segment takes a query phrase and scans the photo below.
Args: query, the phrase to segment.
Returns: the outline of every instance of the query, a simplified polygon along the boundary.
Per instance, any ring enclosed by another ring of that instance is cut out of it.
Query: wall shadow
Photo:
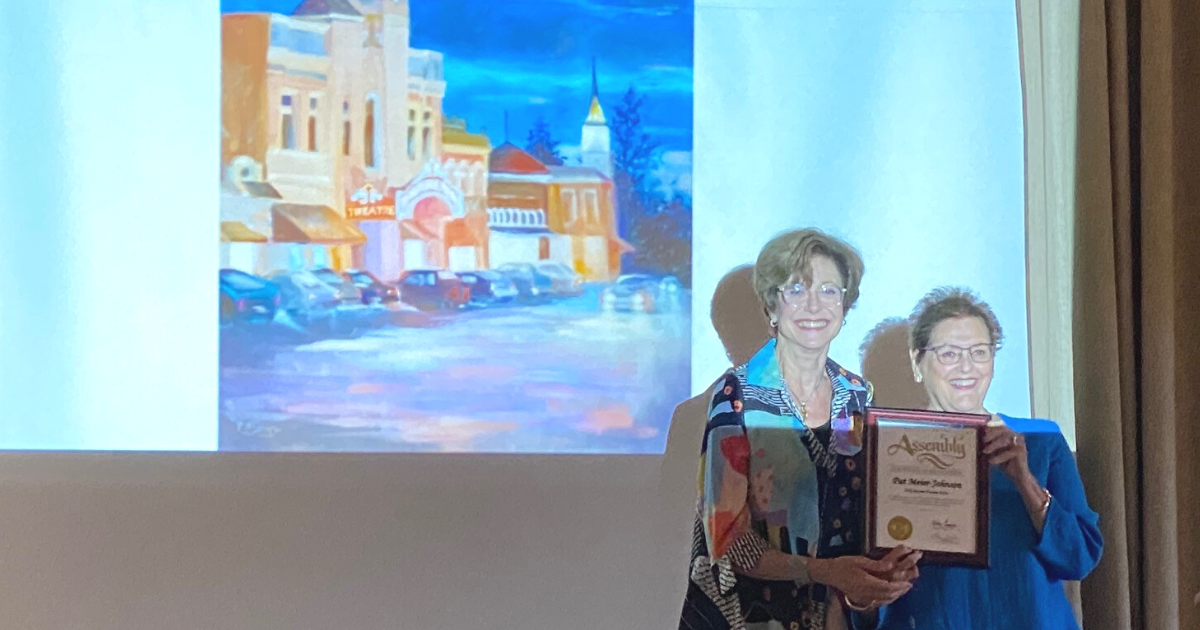
[[[739,365],[748,361],[773,336],[769,321],[753,288],[753,266],[744,265],[733,269],[723,277],[715,289],[710,312],[713,326],[732,364]],[[711,378],[716,379],[719,375],[714,374]]]
[[[928,400],[923,387],[915,382],[908,354],[908,340],[909,326],[907,320],[901,317],[894,317],[883,320],[868,333],[860,347],[860,355],[863,377],[874,385],[874,405],[886,407],[922,409],[927,406]]]
[[[753,269],[752,265],[743,265],[730,270],[717,285],[711,302],[710,315],[712,323],[731,363],[736,366],[745,363],[771,338],[771,328],[752,285]],[[694,470],[699,458],[700,448],[707,419],[707,410],[710,394],[707,389],[702,393],[676,406],[670,423],[663,463],[664,470],[677,470],[681,467]],[[664,501],[676,502],[680,499],[675,493],[682,492],[689,506],[695,501],[694,475],[686,478],[686,486],[673,487],[684,482],[667,473],[659,476]],[[691,512],[687,511],[683,526],[690,526]],[[712,374],[711,379],[715,381],[721,374]]]

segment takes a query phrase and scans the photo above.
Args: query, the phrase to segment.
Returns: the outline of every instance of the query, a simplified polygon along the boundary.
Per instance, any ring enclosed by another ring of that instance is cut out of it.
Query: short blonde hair
[[[833,262],[840,272],[844,286],[843,313],[848,312],[857,300],[864,267],[861,257],[855,248],[843,241],[816,229],[810,228],[789,231],[776,236],[763,247],[757,259],[753,276],[754,289],[768,312],[772,311],[778,306],[778,289],[788,282],[798,278],[811,285],[811,263],[814,256],[825,256]]]

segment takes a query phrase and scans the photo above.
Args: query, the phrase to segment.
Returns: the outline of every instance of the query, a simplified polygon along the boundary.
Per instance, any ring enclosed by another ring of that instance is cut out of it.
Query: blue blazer
[[[991,467],[990,566],[989,570],[921,565],[921,574],[908,594],[882,611],[881,628],[888,630],[999,630],[1004,629],[1041,630],[1079,629],[1062,582],[1083,579],[1098,564],[1103,546],[1097,515],[1088,505],[1073,454],[1055,423],[1043,420],[1018,419],[1000,415],[1009,427],[1025,436],[1030,471],[1053,496],[1041,535],[1037,533],[1015,485],[997,467]]]

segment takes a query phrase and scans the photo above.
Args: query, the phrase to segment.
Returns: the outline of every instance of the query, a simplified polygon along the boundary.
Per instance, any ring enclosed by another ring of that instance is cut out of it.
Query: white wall
[[[831,349],[831,357],[858,373],[859,350],[869,332],[885,318],[907,317],[921,296],[936,286],[950,284],[972,287],[994,308],[1007,336],[987,401],[990,410],[1023,417],[1030,412],[1026,319],[1023,121],[1015,6],[1011,0],[891,0],[884,2],[831,2],[827,0],[713,0],[697,10],[695,55],[694,248],[694,313],[704,313],[717,283],[728,270],[754,261],[762,245],[782,230],[815,226],[847,240],[862,252],[866,270],[859,300]],[[693,321],[693,391],[710,385],[726,363],[711,322],[698,316]]]

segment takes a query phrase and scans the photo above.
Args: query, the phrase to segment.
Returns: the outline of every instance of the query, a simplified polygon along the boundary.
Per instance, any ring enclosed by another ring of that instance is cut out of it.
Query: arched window
[[[281,114],[280,143],[281,148],[286,149],[295,149],[295,125],[293,117],[293,102],[294,96],[290,94],[283,94],[281,98],[280,110]]]
[[[376,115],[377,103],[375,97],[372,96],[367,98],[366,105],[364,131],[364,164],[368,167],[376,167],[378,162],[376,124]]]
[[[311,152],[318,152],[317,128],[318,130],[317,120],[319,105],[319,99],[315,96],[310,96],[309,101],[307,124],[307,150]]]
[[[350,119],[350,105],[348,101],[343,101],[343,109],[342,107],[343,119],[342,152],[344,156],[349,156],[351,151],[351,131],[352,127]]]
[[[411,160],[416,158],[416,111],[412,109],[408,109],[408,116],[407,141],[406,147],[408,158]]]

